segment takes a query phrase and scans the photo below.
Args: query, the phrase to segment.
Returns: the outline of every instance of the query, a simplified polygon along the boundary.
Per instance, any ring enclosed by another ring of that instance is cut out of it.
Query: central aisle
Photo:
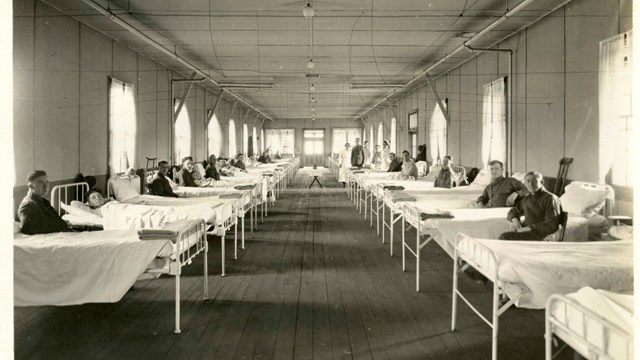
[[[239,260],[228,260],[227,277],[219,277],[219,241],[209,239],[210,301],[202,302],[201,259],[183,270],[182,334],[172,334],[174,280],[168,277],[140,282],[117,304],[92,304],[70,307],[16,308],[16,349],[18,357],[77,358],[102,358],[317,359],[343,358],[372,359],[484,359],[490,356],[490,329],[465,307],[460,308],[459,331],[450,333],[452,260],[435,245],[427,246],[423,251],[422,293],[415,293],[414,258],[408,258],[408,272],[401,272],[401,248],[397,246],[394,257],[389,257],[389,248],[350,203],[345,190],[326,169],[320,180],[324,188],[307,188],[313,178],[302,168],[251,239],[247,237],[246,250],[239,250]],[[543,359],[543,312],[512,309],[504,315],[500,325],[500,357],[504,359]],[[490,286],[480,286],[462,277],[462,286],[478,294],[478,301],[488,306],[490,298]],[[228,259],[232,256],[232,243],[227,241]]]

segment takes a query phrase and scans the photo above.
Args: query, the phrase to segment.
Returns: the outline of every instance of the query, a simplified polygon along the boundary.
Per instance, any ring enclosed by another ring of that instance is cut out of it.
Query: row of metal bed
[[[234,243],[234,256],[237,260],[239,227],[241,232],[241,249],[245,247],[244,224],[246,219],[250,219],[250,232],[258,229],[258,207],[262,212],[262,220],[296,174],[300,161],[296,158],[253,168],[236,178],[224,178],[227,183],[240,185],[236,187],[198,188],[199,194],[176,198],[164,198],[139,193],[141,179],[136,176],[115,176],[108,180],[108,193],[115,195],[115,200],[107,202],[101,209],[101,216],[85,213],[80,209],[69,205],[75,200],[84,201],[84,195],[89,188],[88,183],[76,183],[57,186],[52,190],[51,203],[61,216],[75,226],[88,227],[98,231],[66,232],[49,234],[25,235],[18,232],[18,223],[14,229],[14,306],[70,305],[117,302],[139,278],[167,274],[175,277],[175,333],[180,333],[180,277],[183,266],[191,264],[196,256],[202,254],[204,270],[203,299],[208,299],[208,249],[207,235],[219,236],[221,240],[221,276],[225,276],[225,237],[233,229]],[[175,188],[178,193],[190,190]]]
[[[492,359],[497,359],[499,317],[512,306],[536,309],[546,308],[546,358],[552,359],[552,339],[559,338],[588,359],[633,359],[632,328],[629,324],[632,314],[633,268],[632,240],[606,241],[588,241],[596,232],[599,236],[609,226],[606,217],[612,209],[615,195],[611,186],[573,181],[567,188],[567,196],[560,197],[564,207],[578,214],[570,214],[565,227],[541,242],[509,241],[494,240],[503,232],[512,231],[511,223],[505,219],[509,208],[477,209],[472,206],[490,180],[488,172],[483,169],[469,185],[451,189],[433,188],[433,175],[420,176],[417,180],[396,180],[397,175],[373,169],[349,168],[346,187],[348,196],[356,208],[373,228],[375,220],[377,232],[384,244],[389,231],[390,255],[394,255],[394,226],[401,225],[402,256],[401,269],[407,271],[407,253],[415,257],[416,291],[420,291],[421,251],[429,242],[435,242],[453,259],[452,309],[451,331],[456,330],[457,303],[461,300],[492,329]],[[493,283],[491,315],[485,315],[460,290],[458,278],[469,267],[473,267]],[[606,303],[617,313],[618,317],[606,316],[602,313],[602,303]],[[590,213],[574,210],[592,197]],[[337,177],[341,166],[330,157],[329,162],[332,173]],[[415,240],[410,240],[405,234],[408,226],[415,228]],[[463,177],[464,167],[453,167],[454,171]],[[601,301],[589,301],[594,295],[601,297]],[[512,175],[522,181],[525,174]],[[432,167],[430,174],[437,173],[437,168]],[[587,292],[592,296],[578,295]]]

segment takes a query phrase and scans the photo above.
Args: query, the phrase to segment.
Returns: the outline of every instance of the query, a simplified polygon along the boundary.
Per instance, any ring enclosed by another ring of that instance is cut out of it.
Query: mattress
[[[549,311],[559,321],[571,330],[573,334],[559,328],[554,331],[573,348],[583,355],[589,354],[589,348],[582,341],[571,341],[575,339],[583,339],[601,349],[605,350],[615,359],[631,359],[629,355],[634,353],[632,348],[628,353],[626,347],[627,340],[617,331],[610,331],[605,339],[604,335],[604,324],[591,317],[584,317],[582,309],[571,306],[562,306],[563,302],[558,303],[554,302]],[[588,312],[605,319],[617,326],[633,340],[633,295],[615,293],[603,290],[596,290],[588,286],[565,296],[586,308]]]
[[[518,307],[541,309],[545,307],[547,300],[551,294],[568,294],[586,286],[617,292],[628,292],[633,290],[633,249],[631,241],[588,242],[574,243],[530,241],[509,241],[478,239],[477,241],[491,250],[496,257],[498,265],[498,275],[504,286],[508,297],[515,298],[517,294],[522,294],[516,303]],[[465,256],[461,256],[464,261],[477,261],[481,266],[480,270],[491,278],[490,257],[479,257],[472,260]],[[458,248],[468,251],[472,248],[473,243],[468,236],[460,234],[458,238]]]
[[[233,194],[237,193],[240,194],[241,192],[231,186],[227,187],[179,187],[173,190],[175,194],[182,198],[202,197],[213,196],[217,196],[223,194]]]
[[[160,197],[145,195],[134,199],[138,204],[121,203],[113,200],[102,207],[103,221],[104,230],[132,229],[137,229],[153,227],[161,227],[165,224],[172,221],[189,219],[193,220],[197,219],[201,219],[209,224],[213,224],[217,221],[222,221],[220,216],[225,215],[232,210],[226,210],[224,204],[228,204],[229,200],[212,199],[207,202],[199,201],[198,203],[198,199],[211,199],[209,198],[180,199],[172,198],[174,206],[170,206],[171,202],[165,202],[165,200],[149,201],[155,205],[144,205],[140,204],[144,198],[151,197],[165,199]],[[183,205],[175,206],[175,203],[179,203]]]
[[[146,241],[139,241],[136,231],[130,230],[114,230],[107,231],[59,233],[32,235],[14,234],[14,305],[19,306],[56,305],[70,305],[95,302],[118,302],[156,256],[166,257],[172,254],[171,242],[166,240]]]

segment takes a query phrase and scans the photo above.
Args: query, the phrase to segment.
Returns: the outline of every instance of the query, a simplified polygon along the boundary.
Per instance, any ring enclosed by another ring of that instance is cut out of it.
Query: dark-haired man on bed
[[[489,163],[489,168],[492,180],[490,184],[486,186],[482,194],[477,200],[477,207],[482,207],[489,208],[511,206],[508,200],[511,195],[516,193],[521,197],[527,196],[528,192],[526,186],[518,180],[510,177],[506,178],[503,175],[504,168],[502,161],[494,160]]]
[[[175,179],[178,185],[186,187],[197,187],[197,184],[196,184],[192,174],[193,170],[193,159],[190,155],[182,159],[182,168],[178,172]]]
[[[509,212],[507,218],[516,226],[516,231],[504,233],[500,235],[500,240],[542,240],[547,236],[556,232],[559,227],[559,217],[562,213],[562,207],[559,198],[545,189],[543,185],[544,182],[542,174],[538,172],[528,172],[525,177],[525,184],[530,194],[516,200],[516,204]],[[525,217],[524,226],[519,219],[523,216]]]
[[[217,181],[220,180],[220,175],[216,167],[217,161],[217,159],[215,155],[210,155],[208,165],[205,170],[205,178],[211,178]]]
[[[153,177],[151,182],[149,186],[150,193],[153,195],[167,197],[178,197],[173,191],[169,182],[166,175],[170,167],[167,161],[163,160],[158,163],[158,170]]]
[[[46,172],[42,170],[35,170],[28,174],[27,181],[29,189],[27,194],[20,204],[18,211],[18,215],[20,220],[22,233],[31,235],[58,232],[67,232],[71,231],[68,224],[61,218],[45,197],[49,190],[49,183]]]
[[[449,155],[445,155],[442,160],[442,168],[434,182],[434,187],[439,188],[451,188],[456,186],[456,176],[453,171],[451,167],[452,157]]]

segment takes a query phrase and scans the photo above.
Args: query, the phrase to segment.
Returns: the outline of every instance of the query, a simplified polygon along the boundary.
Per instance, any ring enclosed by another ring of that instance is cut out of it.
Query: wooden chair
[[[561,232],[559,241],[563,243],[568,220],[568,212],[564,211],[558,216],[559,223],[562,228],[561,227]]]

